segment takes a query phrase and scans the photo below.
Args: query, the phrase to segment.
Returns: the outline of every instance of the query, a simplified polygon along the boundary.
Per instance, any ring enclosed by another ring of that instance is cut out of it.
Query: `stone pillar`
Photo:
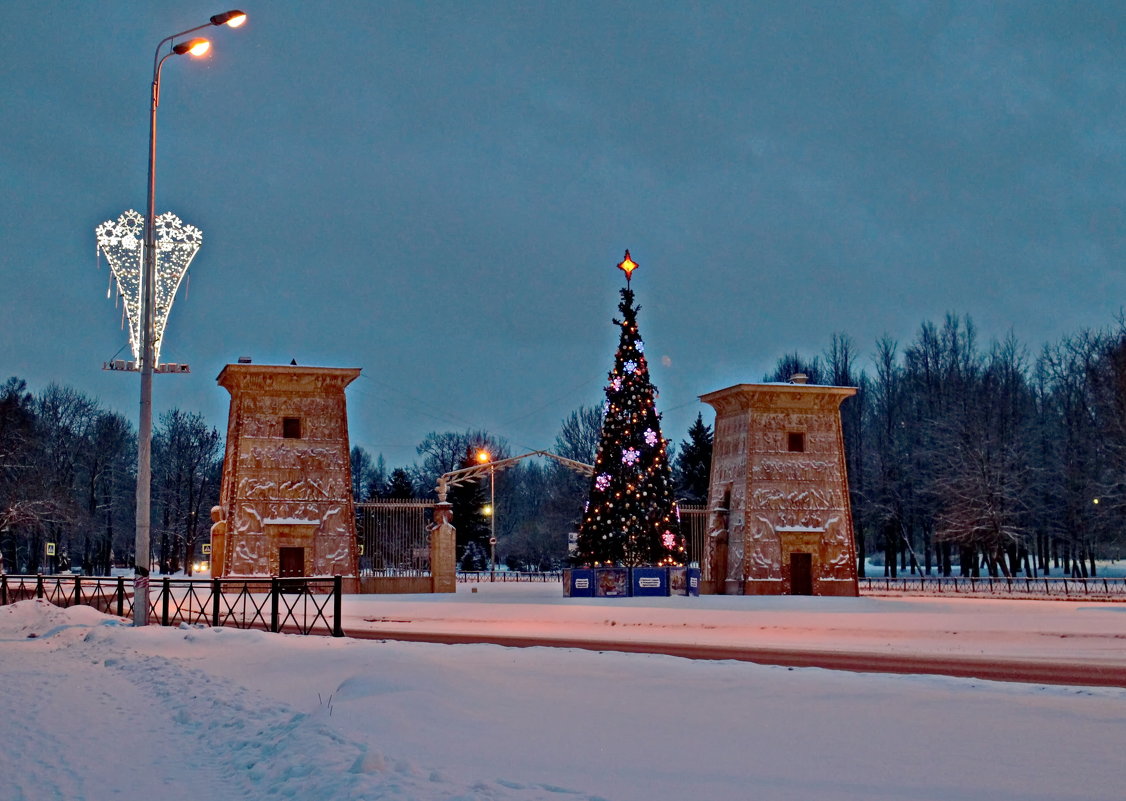
[[[430,532],[430,563],[432,586],[431,591],[436,593],[445,592],[456,592],[456,531],[452,523],[452,504],[443,500],[435,505],[433,522]]]
[[[211,508],[210,514],[213,524],[210,529],[211,545],[210,564],[212,574],[215,578],[226,574],[225,565],[227,524],[223,507],[216,505]]]
[[[728,571],[728,539],[727,520],[728,510],[724,508],[717,508],[713,511],[706,538],[703,568],[705,576],[701,579],[700,590],[701,594],[726,594],[726,578]]]

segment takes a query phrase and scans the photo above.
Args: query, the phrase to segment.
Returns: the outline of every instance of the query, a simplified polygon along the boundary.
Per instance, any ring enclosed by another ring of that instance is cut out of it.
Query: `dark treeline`
[[[1085,331],[1045,347],[1035,359],[1012,336],[983,348],[970,320],[951,315],[940,325],[925,323],[905,347],[886,337],[877,342],[872,375],[856,369],[854,348],[846,336],[836,335],[825,353],[808,361],[795,353],[783,358],[767,380],[785,380],[796,371],[808,373],[810,382],[857,386],[859,393],[841,406],[859,553],[882,553],[885,575],[903,572],[949,575],[1094,575],[1096,556],[1117,558],[1126,504],[1126,325],[1099,332]]]
[[[0,568],[13,573],[53,572],[80,569],[87,574],[108,575],[113,566],[132,566],[135,531],[136,431],[124,417],[74,389],[51,384],[38,394],[29,392],[24,381],[12,377],[0,386]],[[196,544],[210,530],[209,508],[217,502],[222,457],[220,434],[204,424],[202,415],[174,410],[161,416],[153,432],[153,556],[163,571],[172,572],[188,566]],[[54,555],[48,555],[48,544],[54,544]]]
[[[871,555],[887,574],[1092,575],[1096,557],[1118,557],[1126,511],[1126,320],[1106,331],[1085,331],[1043,348],[1034,358],[1013,336],[982,346],[970,320],[949,315],[941,324],[924,323],[909,343],[880,339],[865,370],[849,337],[837,334],[819,356],[785,355],[765,380],[786,381],[795,372],[806,372],[810,382],[859,387],[841,408],[859,554]],[[0,556],[8,573],[76,569],[96,574],[133,563],[136,435],[127,419],[73,389],[52,385],[35,395],[17,378],[0,385]],[[190,568],[190,560],[209,529],[208,509],[217,502],[222,459],[222,437],[197,414],[174,410],[160,417],[154,432],[153,557],[162,572]],[[512,568],[545,569],[562,566],[586,496],[588,480],[555,462],[532,459],[495,473],[497,557]],[[506,441],[486,431],[429,433],[417,449],[421,461],[392,469],[357,446],[352,451],[353,490],[356,500],[432,498],[440,474],[473,464],[480,449],[497,461],[515,454]],[[451,489],[461,565],[472,570],[488,565],[488,478]],[[685,503],[705,503],[712,433],[701,416],[670,451],[678,498]],[[553,452],[581,462],[593,462],[602,421],[599,407],[580,407],[561,422]],[[56,544],[56,556],[46,556],[46,543]]]

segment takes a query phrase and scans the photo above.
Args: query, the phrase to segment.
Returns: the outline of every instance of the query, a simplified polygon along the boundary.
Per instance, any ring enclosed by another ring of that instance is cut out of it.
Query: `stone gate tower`
[[[741,384],[700,396],[716,410],[708,505],[710,522],[703,569],[702,591],[731,594],[858,595],[857,568],[839,405],[857,392],[853,387],[807,385],[803,374],[785,384]]]
[[[360,374],[360,369],[241,364],[227,364],[216,381],[231,393],[231,399],[219,506],[213,510],[212,545],[212,576],[357,576],[357,553],[351,482],[345,387]]]

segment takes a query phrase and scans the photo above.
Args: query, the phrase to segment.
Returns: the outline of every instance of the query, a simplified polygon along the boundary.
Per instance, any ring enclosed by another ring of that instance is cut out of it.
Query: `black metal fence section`
[[[859,579],[859,588],[862,594],[892,593],[906,595],[956,595],[1024,598],[1042,598],[1084,600],[1107,600],[1126,601],[1126,579],[1122,578],[980,577],[954,577],[916,576],[912,577],[867,577]]]
[[[149,591],[150,621],[166,626],[201,623],[206,625],[305,634],[320,634],[342,637],[342,577],[194,579],[163,577],[154,582]],[[125,617],[133,615],[133,579],[74,576],[12,575],[0,574],[0,606],[31,598],[43,599],[57,606],[89,605],[109,614]]]

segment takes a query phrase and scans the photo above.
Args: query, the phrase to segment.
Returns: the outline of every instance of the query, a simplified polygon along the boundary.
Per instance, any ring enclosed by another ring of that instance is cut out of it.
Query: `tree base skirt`
[[[650,596],[699,596],[700,569],[696,567],[648,567],[624,567],[574,568],[564,570],[564,594],[568,597],[627,597]]]

